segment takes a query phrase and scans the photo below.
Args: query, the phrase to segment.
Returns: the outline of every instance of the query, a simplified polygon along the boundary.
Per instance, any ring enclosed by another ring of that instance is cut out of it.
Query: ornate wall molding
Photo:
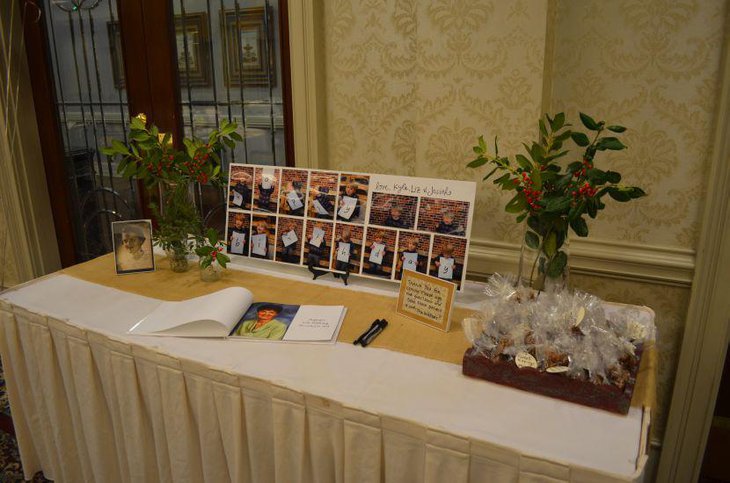
[[[686,249],[633,244],[593,239],[571,239],[570,244],[571,272],[626,280],[687,287],[691,285],[694,270],[695,258],[694,251]],[[519,258],[520,246],[508,243],[482,239],[471,240],[468,270],[474,276],[480,277],[489,273],[501,271],[514,272]]]

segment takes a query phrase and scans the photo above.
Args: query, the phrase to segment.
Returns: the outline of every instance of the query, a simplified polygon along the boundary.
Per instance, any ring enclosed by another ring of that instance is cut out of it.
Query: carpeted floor
[[[13,433],[9,405],[5,385],[4,375],[2,369],[2,365],[0,360],[0,483],[16,483],[24,481],[22,468],[16,440]],[[32,480],[33,483],[42,483],[51,481],[44,478],[42,473],[37,473]]]

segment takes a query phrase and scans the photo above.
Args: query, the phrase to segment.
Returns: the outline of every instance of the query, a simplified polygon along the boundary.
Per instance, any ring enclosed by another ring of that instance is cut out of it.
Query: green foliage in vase
[[[518,223],[526,220],[527,226],[524,242],[528,247],[539,251],[540,256],[535,260],[539,278],[558,278],[565,272],[568,256],[562,249],[570,229],[580,237],[587,237],[588,231],[585,215],[594,218],[605,208],[606,196],[620,202],[626,202],[646,195],[640,187],[622,185],[619,172],[599,169],[594,165],[597,154],[602,151],[619,151],[627,148],[617,136],[625,131],[625,127],[595,120],[587,114],[580,113],[580,119],[585,130],[575,130],[568,124],[564,113],[559,113],[552,117],[548,115],[539,121],[539,140],[528,145],[524,143],[525,153],[512,156],[500,156],[496,137],[494,141],[494,154],[490,153],[483,136],[478,137],[478,144],[472,148],[477,157],[467,164],[468,168],[492,167],[482,180],[487,180],[496,174],[493,183],[505,191],[513,191],[514,195],[506,205],[504,210],[515,215]],[[572,155],[569,142],[578,147],[579,156]]]
[[[207,233],[202,243],[195,249],[196,253],[200,258],[199,262],[202,270],[210,266],[216,261],[222,268],[226,268],[227,264],[230,262],[230,258],[223,252],[224,246],[215,229],[210,228]]]
[[[102,149],[103,154],[119,160],[117,170],[124,178],[141,180],[147,189],[160,188],[161,203],[151,202],[149,207],[155,212],[158,226],[153,235],[154,242],[163,249],[183,256],[204,241],[201,217],[191,196],[190,186],[195,182],[220,186],[225,184],[225,175],[222,171],[221,155],[225,149],[233,150],[236,143],[244,139],[236,132],[237,123],[222,121],[220,128],[212,131],[206,141],[194,137],[183,139],[183,149],[174,148],[171,133],[163,133],[153,124],[147,125],[146,115],[140,113],[131,120],[128,144],[114,139],[111,145]]]

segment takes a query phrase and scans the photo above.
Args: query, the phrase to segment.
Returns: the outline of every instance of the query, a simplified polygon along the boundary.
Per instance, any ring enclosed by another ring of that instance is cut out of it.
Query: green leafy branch
[[[197,247],[195,251],[200,258],[200,267],[203,269],[207,268],[216,262],[224,269],[230,261],[230,259],[224,252],[225,245],[221,241],[215,229],[210,228],[202,242],[202,244]]]

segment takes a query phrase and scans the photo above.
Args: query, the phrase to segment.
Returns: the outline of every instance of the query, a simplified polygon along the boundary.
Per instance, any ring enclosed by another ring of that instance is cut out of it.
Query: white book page
[[[193,337],[226,337],[253,302],[253,296],[250,291],[242,287],[231,287],[210,294],[178,302],[162,302],[157,308],[131,328],[127,333],[143,335],[186,336]]]
[[[342,306],[301,306],[296,314],[283,338],[284,341],[304,341],[321,342],[332,341],[336,337],[343,318],[345,313],[345,308]]]

